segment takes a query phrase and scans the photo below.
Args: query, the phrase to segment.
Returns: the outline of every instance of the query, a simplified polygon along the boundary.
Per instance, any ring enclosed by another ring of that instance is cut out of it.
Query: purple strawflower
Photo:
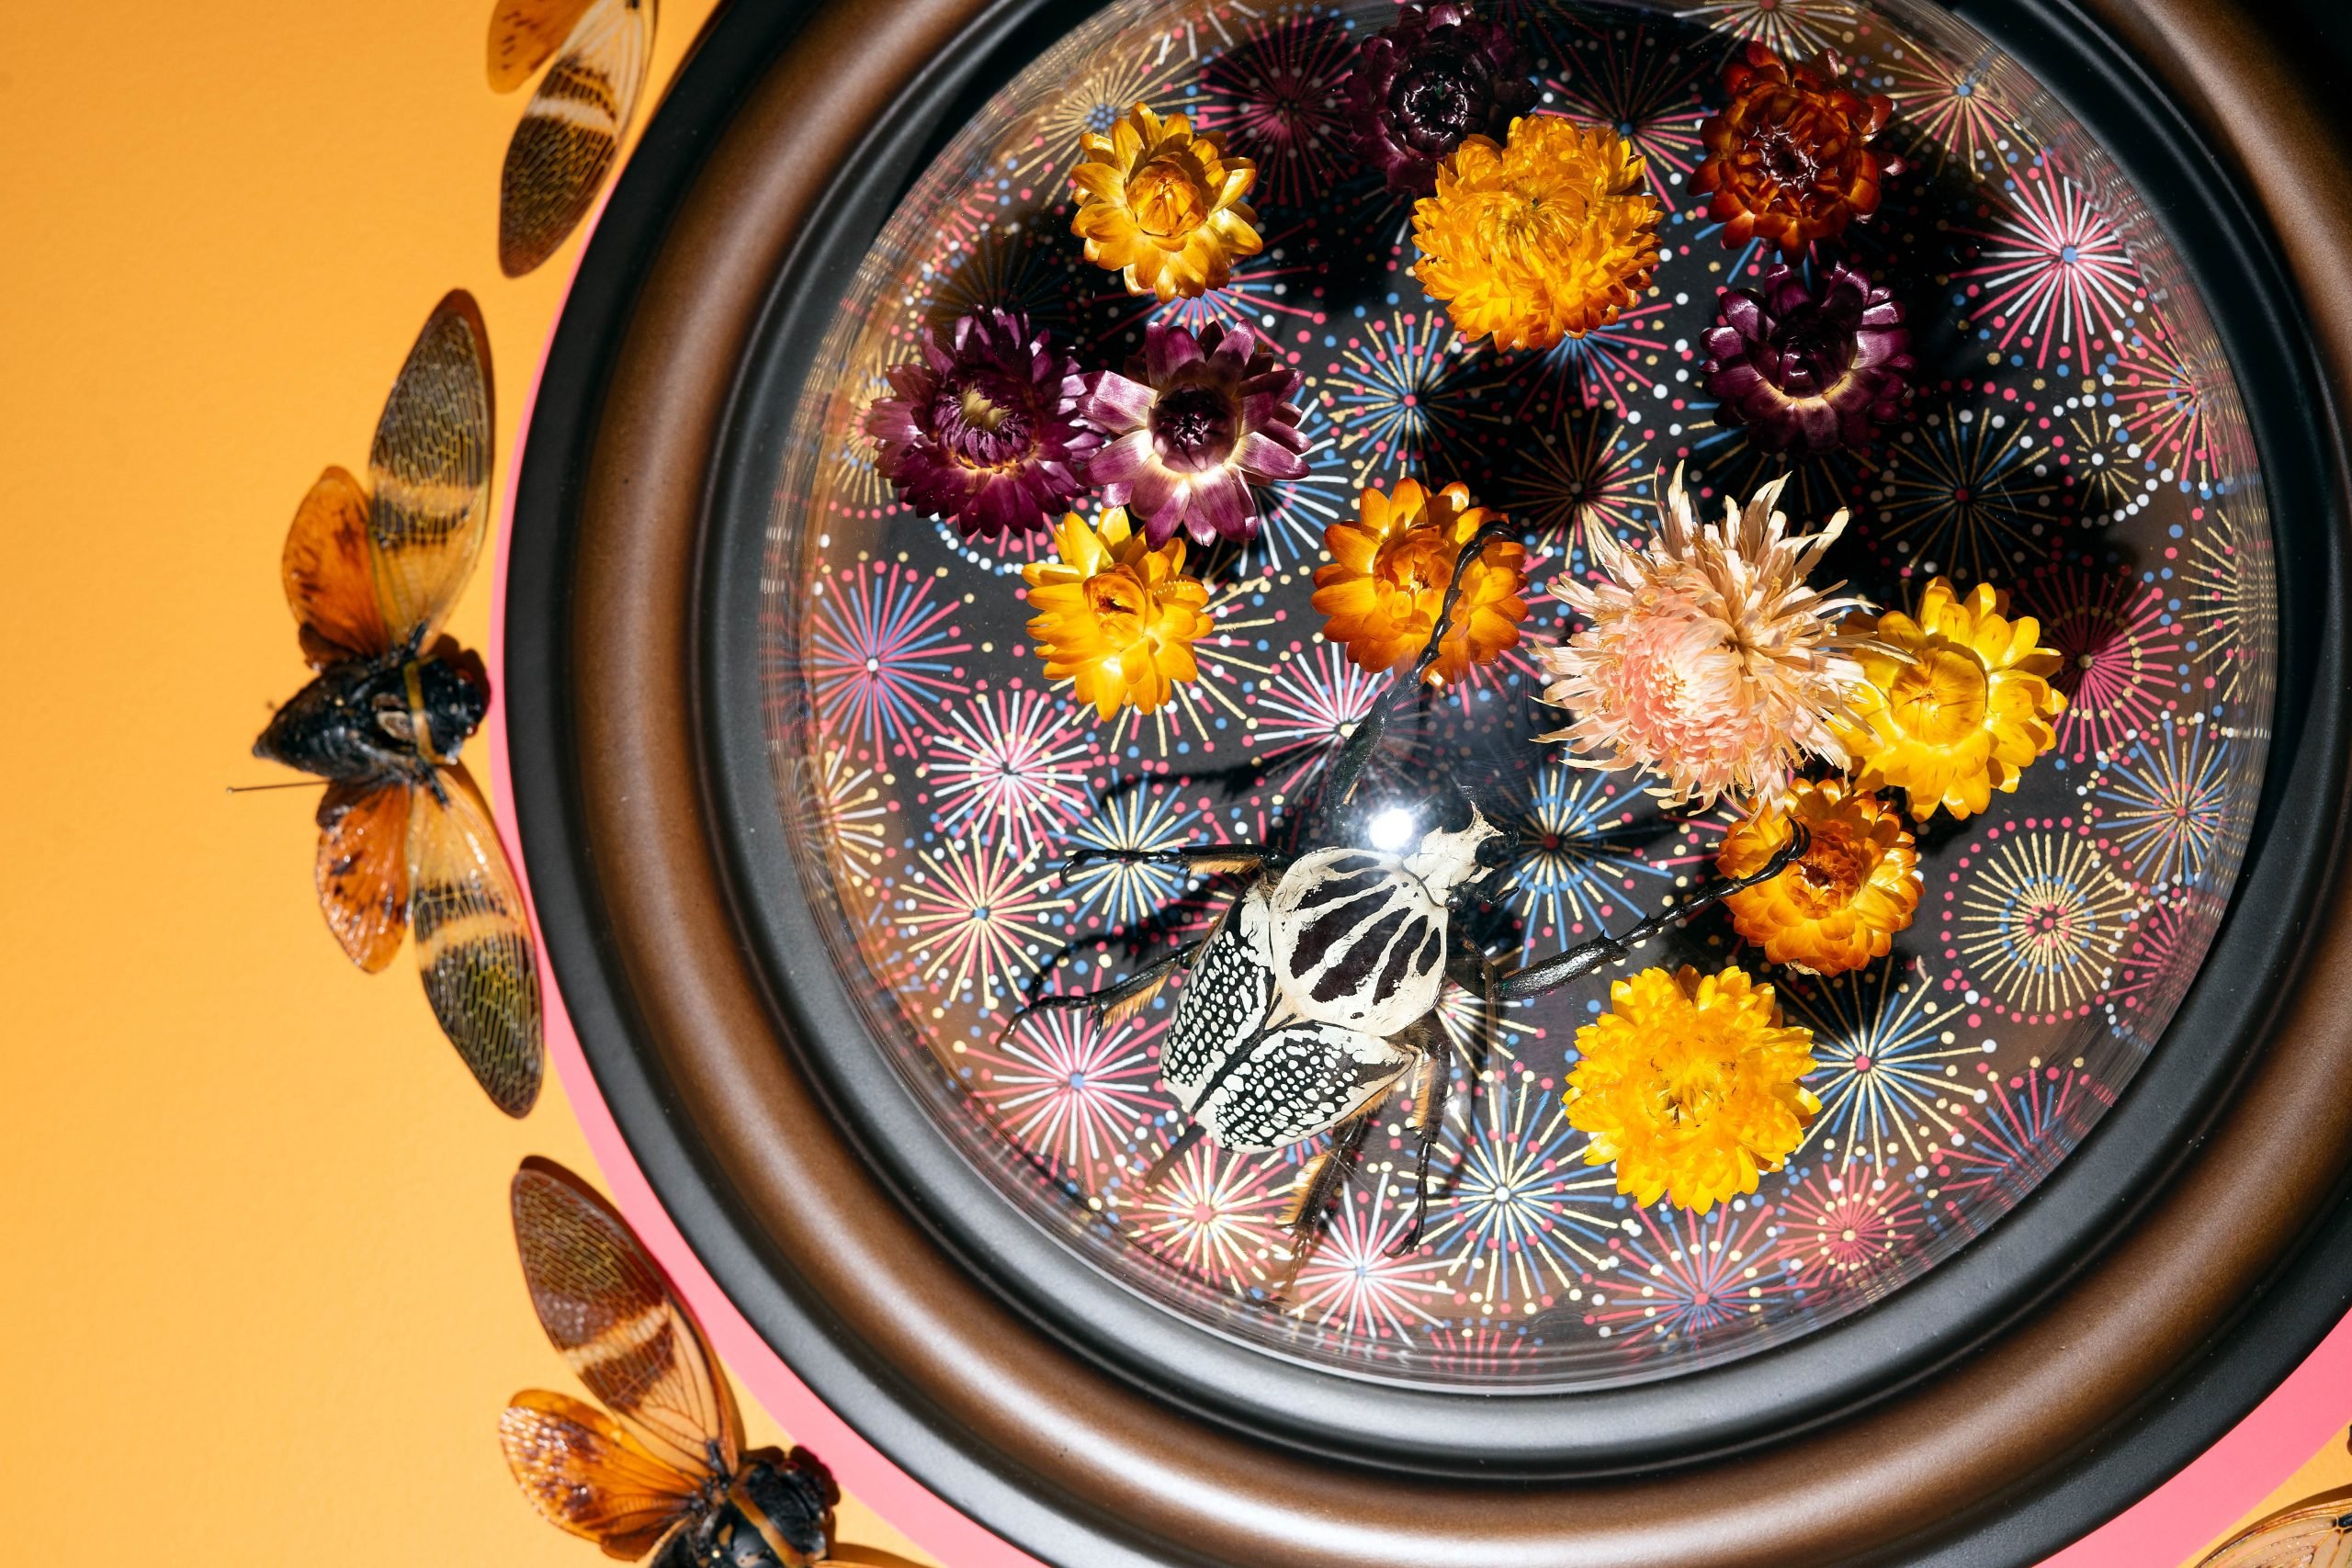
[[[1783,265],[1766,272],[1758,288],[1727,290],[1722,299],[1717,323],[1703,334],[1709,357],[1702,372],[1707,390],[1723,401],[1715,415],[1719,425],[1747,425],[1757,442],[1770,451],[1810,457],[1869,443],[1880,426],[1899,417],[1913,366],[1902,306],[1859,272],[1833,265],[1815,290]]]
[[[1250,486],[1306,477],[1300,408],[1288,400],[1300,383],[1299,373],[1278,361],[1248,326],[1211,321],[1196,334],[1180,325],[1148,326],[1144,361],[1126,375],[1105,371],[1091,377],[1083,412],[1107,440],[1088,468],[1088,480],[1103,488],[1105,503],[1126,506],[1155,548],[1183,529],[1196,544],[1250,538],[1257,531],[1259,511]]]
[[[968,538],[1047,529],[1082,491],[1080,471],[1102,440],[1078,415],[1085,387],[1074,358],[1056,347],[1020,313],[990,309],[973,311],[925,334],[922,359],[890,367],[886,373],[896,396],[876,399],[865,415],[865,429],[880,444],[876,465],[909,507],[950,520]]]
[[[1395,23],[1363,44],[1349,84],[1358,154],[1366,166],[1381,173],[1391,190],[1425,197],[1434,190],[1438,164],[1474,132],[1502,141],[1513,118],[1532,110],[1536,92],[1524,74],[1509,29],[1499,23],[1472,18],[1462,4],[1406,6]]]

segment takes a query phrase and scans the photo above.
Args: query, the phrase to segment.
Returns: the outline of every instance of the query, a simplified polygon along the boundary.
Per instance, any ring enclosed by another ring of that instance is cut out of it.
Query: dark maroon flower
[[[1079,473],[1102,439],[1078,417],[1084,384],[1075,361],[1018,313],[990,309],[972,312],[926,334],[922,359],[891,367],[886,373],[896,396],[876,399],[865,415],[865,428],[879,444],[876,466],[909,507],[951,520],[967,537],[990,536],[1047,529],[1083,490]]]
[[[1349,84],[1357,152],[1367,166],[1381,172],[1391,190],[1424,197],[1434,189],[1438,164],[1472,133],[1503,140],[1513,118],[1530,112],[1536,99],[1508,29],[1499,23],[1472,18],[1463,4],[1406,6],[1394,24],[1363,43]]]
[[[1704,385],[1722,403],[1715,415],[1720,425],[1746,425],[1766,449],[1805,457],[1867,445],[1881,425],[1898,418],[1913,367],[1902,306],[1863,275],[1838,265],[1828,268],[1816,290],[1783,265],[1767,271],[1757,288],[1725,291],[1715,325],[1705,333]]]
[[[1253,537],[1260,519],[1250,486],[1306,477],[1300,408],[1288,400],[1300,384],[1300,373],[1279,362],[1247,326],[1211,321],[1196,334],[1179,325],[1155,324],[1147,329],[1145,359],[1126,375],[1104,371],[1091,378],[1083,412],[1107,440],[1088,468],[1088,480],[1103,488],[1106,504],[1127,506],[1155,548],[1183,529],[1197,543]]]

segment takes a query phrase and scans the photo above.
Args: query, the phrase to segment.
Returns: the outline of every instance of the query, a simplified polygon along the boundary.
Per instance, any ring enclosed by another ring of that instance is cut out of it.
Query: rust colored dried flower
[[[1133,531],[1125,509],[1114,507],[1103,513],[1098,531],[1076,513],[1067,513],[1057,531],[1057,560],[1023,566],[1034,615],[1026,625],[1050,679],[1071,678],[1076,697],[1108,720],[1125,705],[1150,714],[1171,699],[1174,683],[1197,678],[1193,643],[1210,629],[1204,585],[1182,571],[1187,546],[1180,537],[1156,549]]]
[[[1726,497],[1724,523],[1702,526],[1678,470],[1659,498],[1663,529],[1641,550],[1627,550],[1600,526],[1587,525],[1588,546],[1600,581],[1555,577],[1552,592],[1588,618],[1587,626],[1537,656],[1551,680],[1543,700],[1570,711],[1568,726],[1537,739],[1566,740],[1579,765],[1609,770],[1646,768],[1659,776],[1668,799],[1711,802],[1726,793],[1751,798],[1779,793],[1804,755],[1819,756],[1842,768],[1847,755],[1832,728],[1867,683],[1857,656],[1869,633],[1840,628],[1840,618],[1862,601],[1809,586],[1805,580],[1848,521],[1841,510],[1818,535],[1792,538],[1776,506],[1785,479],[1765,486],[1743,509]]]
[[[1495,514],[1476,505],[1466,487],[1457,482],[1431,495],[1415,479],[1405,479],[1386,496],[1374,487],[1360,491],[1357,518],[1328,526],[1325,540],[1333,560],[1316,569],[1313,606],[1326,615],[1324,637],[1341,644],[1356,665],[1377,673],[1410,662],[1427,642],[1463,547]],[[1525,550],[1515,540],[1489,541],[1465,570],[1453,625],[1426,679],[1433,686],[1460,681],[1475,665],[1486,664],[1517,644],[1527,607],[1523,600]]]
[[[1791,65],[1760,42],[1751,40],[1724,70],[1722,84],[1729,103],[1701,127],[1706,156],[1691,178],[1692,191],[1713,194],[1709,215],[1724,224],[1723,242],[1735,250],[1759,237],[1792,257],[1818,240],[1837,237],[1855,220],[1869,218],[1880,205],[1882,178],[1900,172],[1900,161],[1882,155],[1869,145],[1891,114],[1892,103],[1883,94],[1863,97],[1839,83],[1843,69],[1834,54]]]
[[[1470,134],[1501,137],[1513,120],[1533,107],[1536,90],[1525,75],[1509,28],[1495,21],[1473,17],[1462,4],[1405,6],[1395,22],[1363,43],[1348,83],[1357,152],[1364,166],[1381,173],[1389,189],[1423,197],[1434,188],[1439,164]]]
[[[1758,446],[1802,457],[1869,444],[1880,425],[1898,418],[1913,363],[1901,304],[1859,272],[1832,265],[1815,288],[1784,265],[1767,271],[1757,288],[1727,290],[1722,299],[1717,323],[1705,333],[1704,386],[1722,401],[1716,414],[1718,424],[1747,427]]]
[[[1728,831],[1717,852],[1717,868],[1728,879],[1755,874],[1789,840],[1792,820],[1806,828],[1810,839],[1804,855],[1772,880],[1728,895],[1724,901],[1738,934],[1761,947],[1767,961],[1822,976],[1842,974],[1889,953],[1892,935],[1910,926],[1922,891],[1915,842],[1897,814],[1883,807],[1875,795],[1853,789],[1840,778],[1799,784]]]
[[[1645,161],[1611,130],[1585,128],[1554,116],[1513,120],[1504,145],[1480,135],[1469,136],[1439,169],[1435,194],[1416,203],[1412,225],[1420,258],[1411,269],[1431,297],[1446,303],[1457,330],[1471,340],[1490,334],[1499,349],[1545,348],[1610,323],[1649,286],[1659,252],[1656,231],[1664,210],[1645,188]]]
[[[1085,241],[1085,258],[1108,270],[1120,272],[1130,293],[1156,295],[1159,299],[1200,296],[1228,282],[1233,259],[1258,254],[1262,244],[1252,209],[1242,199],[1256,177],[1251,161],[1225,156],[1217,136],[1194,131],[1183,115],[1162,118],[1139,103],[1105,135],[1089,133],[1082,138],[1083,158],[1070,176],[1081,197],[1071,231]]]

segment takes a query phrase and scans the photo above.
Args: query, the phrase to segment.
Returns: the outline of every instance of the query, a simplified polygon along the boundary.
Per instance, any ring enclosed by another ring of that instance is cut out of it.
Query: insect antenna
[[[328,781],[322,779],[307,779],[268,784],[224,786],[226,794],[236,795],[289,789],[323,787]]]

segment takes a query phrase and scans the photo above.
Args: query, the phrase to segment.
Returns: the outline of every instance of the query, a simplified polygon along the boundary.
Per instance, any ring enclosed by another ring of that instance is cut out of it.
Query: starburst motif
[[[1192,107],[1195,129],[1221,135],[1229,152],[1253,160],[1260,172],[1252,197],[1270,207],[1286,207],[1315,195],[1343,178],[1348,130],[1340,92],[1353,64],[1353,43],[1348,31],[1335,18],[1309,11],[1256,23],[1236,44],[1209,60],[1200,73],[1200,93]]]
[[[820,785],[815,796],[821,833],[836,852],[836,866],[860,886],[871,885],[880,874],[890,851],[887,825],[895,809],[876,781],[875,769],[858,766],[839,748],[824,750]]]
[[[1097,800],[1084,813],[1070,835],[1070,848],[1091,847],[1117,852],[1146,852],[1181,845],[1200,835],[1196,815],[1177,795],[1146,787],[1120,788]],[[1187,886],[1188,876],[1178,868],[1139,862],[1113,861],[1086,866],[1065,879],[1080,918],[1106,929],[1123,928],[1144,921],[1171,904]]]
[[[2086,397],[2083,407],[2066,419],[2066,434],[2052,441],[2061,465],[2075,480],[2078,507],[2087,519],[2119,523],[2143,510],[2157,485],[2120,415]]]
[[[1279,481],[1262,494],[1265,503],[1258,534],[1244,547],[1238,570],[1261,570],[1275,575],[1323,559],[1325,529],[1343,517],[1351,517],[1358,491],[1333,457],[1337,442],[1329,414],[1319,399],[1305,402],[1298,428],[1306,444],[1301,455],[1308,471],[1301,479]]]
[[[2025,419],[2006,412],[1948,406],[1898,434],[1871,498],[1883,515],[1882,537],[1893,545],[1905,576],[1927,577],[1944,570],[1967,582],[2012,581],[2018,565],[2041,551],[2041,536],[2064,520],[2058,500],[2069,481],[2037,451]]]
[[[887,740],[898,749],[905,748],[940,700],[968,691],[960,657],[971,651],[952,619],[960,608],[954,601],[933,601],[934,578],[894,561],[867,563],[819,579],[813,592],[815,614],[802,658],[820,722],[829,732],[854,737],[878,748]]]
[[[1538,355],[1528,356],[1505,369],[1520,390],[1516,416],[1522,420],[1553,408],[1610,409],[1621,419],[1637,419],[1672,396],[1674,371],[1680,359],[1661,336],[1667,313],[1674,309],[1673,301],[1662,299],[1623,310],[1613,321],[1574,337],[1566,337]]]
[[[2014,158],[2018,151],[2034,152],[2009,107],[2002,101],[1992,85],[1993,56],[1984,53],[1962,68],[1928,51],[1911,47],[1888,62],[1887,94],[1895,107],[1895,125],[1907,128],[1932,150],[1933,168],[1941,175],[1956,156],[1973,174],[1988,173]]]
[[[2120,343],[2112,372],[2116,409],[2139,443],[2154,454],[2154,463],[2187,490],[2210,494],[2213,471],[2204,389],[2205,378],[2172,337],[2151,327],[2132,333]]]
[[[1051,184],[1051,175],[1070,166],[1081,156],[1080,139],[1088,133],[1103,134],[1137,102],[1157,103],[1189,73],[1196,56],[1188,40],[1164,35],[1146,41],[1132,53],[1091,66],[1035,117],[1034,132],[1021,149],[1003,161],[1008,182],[1035,186]]]
[[[2272,620],[2265,571],[2254,547],[2243,541],[2228,515],[2216,512],[2208,528],[2191,538],[2183,587],[2184,614],[2221,697],[2235,703],[2252,695],[2258,660],[2271,638]]]
[[[1450,482],[1453,467],[1465,455],[1475,428],[1496,423],[1499,415],[1483,406],[1490,359],[1463,348],[1443,310],[1427,309],[1372,319],[1343,339],[1340,364],[1322,380],[1320,395],[1337,432],[1339,454],[1351,465],[1351,482],[1359,486],[1413,473]]]
[[[1069,256],[1054,244],[1056,237],[1048,229],[1010,223],[988,227],[969,246],[952,248],[935,263],[925,263],[924,275],[933,286],[928,319],[945,323],[968,314],[993,309],[1021,313],[1035,326],[1050,329],[1057,337],[1069,326]]]
[[[2053,348],[2079,344],[2093,333],[2113,341],[2131,312],[2138,285],[2129,253],[2112,224],[2085,188],[2040,160],[2015,184],[2015,205],[1996,214],[1991,230],[1977,231],[1985,243],[1982,265],[1955,275],[1982,290],[1972,310],[2005,352],[2030,337],[2038,367],[2047,367]]]
[[[1487,1315],[1539,1311],[1575,1289],[1580,1276],[1600,1266],[1615,1226],[1613,1179],[1607,1171],[1594,1171],[1581,1162],[1582,1135],[1562,1115],[1557,1092],[1539,1086],[1531,1072],[1498,1073],[1477,1103],[1478,1122],[1431,1220],[1428,1246],[1447,1258],[1445,1276]]]
[[[2139,912],[2142,900],[2086,833],[2041,829],[2004,835],[1996,829],[1984,835],[1992,846],[1970,856],[1951,876],[1959,884],[1958,899],[1946,915],[1947,955],[1962,958],[1979,987],[1992,993],[1995,1007],[2031,1023],[2074,1016],[2105,982]]]
[[[1583,532],[1586,527],[1603,526],[1623,544],[1645,538],[1653,526],[1645,518],[1655,503],[1646,474],[1647,442],[1605,410],[1565,412],[1555,434],[1536,428],[1532,448],[1522,448],[1522,460],[1510,468],[1513,487],[1502,502],[1509,514],[1532,530],[1552,532],[1569,545],[1564,570],[1584,569]]]
[[[1432,1309],[1452,1287],[1440,1277],[1443,1264],[1424,1250],[1399,1258],[1387,1256],[1411,1217],[1393,1173],[1384,1173],[1371,1193],[1357,1184],[1343,1192],[1332,1212],[1325,1235],[1300,1270],[1291,1313],[1304,1319],[1339,1329],[1352,1337],[1378,1340],[1407,1340],[1442,1321]]]
[[[1027,847],[1041,842],[1046,835],[1080,819],[1085,807],[1085,778],[1095,754],[1071,707],[1043,692],[1022,690],[984,694],[948,714],[932,736],[926,761],[917,774],[929,779],[941,830],[950,835],[1006,836],[1009,842]]]
[[[1274,1221],[1284,1201],[1289,1168],[1259,1156],[1231,1154],[1204,1143],[1184,1154],[1152,1190],[1129,1198],[1125,1206],[1125,1218],[1147,1246],[1192,1272],[1239,1292],[1269,1282],[1269,1258],[1278,1250],[1281,1239]]]
[[[1623,1243],[1623,1260],[1589,1317],[1616,1337],[1637,1337],[1634,1349],[1697,1351],[1723,1341],[1723,1332],[1761,1315],[1764,1299],[1787,1292],[1786,1274],[1770,1267],[1771,1209],[1770,1204],[1737,1199],[1702,1214],[1665,1207],[1639,1212],[1636,1231]]]
[[[2113,755],[2105,755],[2086,789],[2100,807],[2101,825],[2135,880],[2147,888],[2201,882],[2212,865],[2228,827],[2233,748],[2207,725],[2201,713],[2152,723]]]
[[[2041,622],[2041,642],[2060,653],[2063,662],[2051,682],[2068,701],[2056,724],[2059,744],[2075,761],[2116,748],[2125,736],[2156,722],[2177,702],[2185,680],[2185,651],[2165,593],[2158,585],[2129,571],[2067,563],[2031,579],[2025,596]]]
[[[1890,1180],[1876,1167],[1849,1162],[1825,1165],[1804,1182],[1792,1188],[1780,1204],[1779,1247],[1798,1285],[1811,1289],[1826,1283],[1858,1289],[1870,1300],[1884,1292],[1903,1258],[1903,1249],[1923,1222],[1923,1206],[1917,1192],[1901,1179]]]
[[[1250,716],[1241,697],[1272,673],[1272,666],[1263,649],[1262,636],[1276,621],[1262,606],[1269,581],[1261,577],[1220,582],[1204,608],[1216,630],[1193,645],[1198,671],[1194,680],[1175,685],[1169,702],[1148,716],[1130,707],[1120,712],[1109,728],[1103,745],[1110,755],[1134,755],[1145,750],[1161,759],[1218,750],[1218,735],[1245,733]]]
[[[1000,996],[1017,987],[1049,943],[1045,919],[1068,909],[1070,900],[1057,894],[1051,876],[1038,876],[1035,854],[1019,852],[1004,842],[989,842],[943,852],[919,849],[916,865],[902,875],[893,919],[908,938],[908,956],[920,964],[920,979],[953,998],[977,984],[982,1006],[994,1007]]]
[[[1647,162],[1651,187],[1671,205],[1665,186],[1687,177],[1702,157],[1700,124],[1706,113],[1698,93],[1708,62],[1655,29],[1623,22],[1545,17],[1535,23],[1553,67],[1541,80],[1563,114],[1579,123],[1615,130]]]
[[[1524,918],[1523,947],[1529,955],[1550,945],[1586,937],[1672,886],[1673,872],[1645,855],[1643,845],[1659,835],[1662,827],[1654,800],[1639,791],[1628,791],[1608,774],[1569,765],[1554,756],[1540,766],[1523,801],[1516,801],[1516,820],[1502,825],[1516,832],[1520,849],[1509,891],[1510,904]]]
[[[1938,1168],[1944,1208],[1973,1229],[1983,1219],[2005,1211],[2018,1198],[2040,1185],[2081,1136],[2081,1110],[2094,1098],[2086,1092],[2088,1080],[2075,1071],[2036,1065],[2004,1080],[1994,1077],[1986,1087],[1984,1101],[1970,1113],[1965,1126]]]
[[[1677,15],[1735,38],[1760,41],[1784,58],[1809,56],[1824,49],[1849,42],[1860,18],[1850,0],[1708,0],[1679,11]]]
[[[996,1050],[969,1052],[977,1098],[1018,1145],[1052,1162],[1059,1171],[1091,1190],[1132,1141],[1137,1123],[1150,1120],[1163,1102],[1156,1089],[1157,1068],[1146,1047],[1151,1031],[1101,1029],[1077,1011],[1057,1010],[1024,1017]]]
[[[1780,989],[1787,1015],[1812,1029],[1820,1072],[1807,1081],[1824,1107],[1809,1128],[1806,1145],[1838,1146],[1849,1156],[1884,1166],[1920,1163],[1954,1127],[1957,1064],[1981,1055],[1984,1046],[1959,1039],[1957,1008],[1939,1004],[1923,960],[1898,953],[1884,962],[1831,978],[1795,978]]]
[[[840,413],[826,423],[834,433],[822,456],[821,491],[833,497],[833,508],[854,517],[875,517],[891,502],[890,485],[878,468],[879,443],[865,428],[863,415],[876,399],[888,397],[894,392],[885,372],[891,356],[882,341],[865,343],[843,372],[834,396]]]
[[[1197,298],[1178,297],[1163,302],[1153,296],[1116,296],[1107,309],[1113,332],[1141,333],[1147,325],[1181,326],[1196,333],[1208,325],[1245,320],[1272,344],[1326,321],[1324,279],[1328,271],[1318,235],[1310,227],[1297,226],[1266,234],[1263,249],[1256,255],[1237,262],[1226,286]]]
[[[2122,1039],[2150,1050],[2203,953],[2211,933],[2210,910],[2199,910],[2193,890],[2175,889],[2150,905],[2135,926],[2128,946],[2117,962],[2115,981],[2109,989],[2105,1006],[2108,1021]]]
[[[1294,649],[1259,694],[1256,728],[1244,740],[1256,750],[1269,778],[1280,773],[1276,789],[1287,794],[1343,743],[1353,726],[1370,712],[1385,684],[1385,675],[1359,670],[1338,646],[1319,641],[1308,649]]]

